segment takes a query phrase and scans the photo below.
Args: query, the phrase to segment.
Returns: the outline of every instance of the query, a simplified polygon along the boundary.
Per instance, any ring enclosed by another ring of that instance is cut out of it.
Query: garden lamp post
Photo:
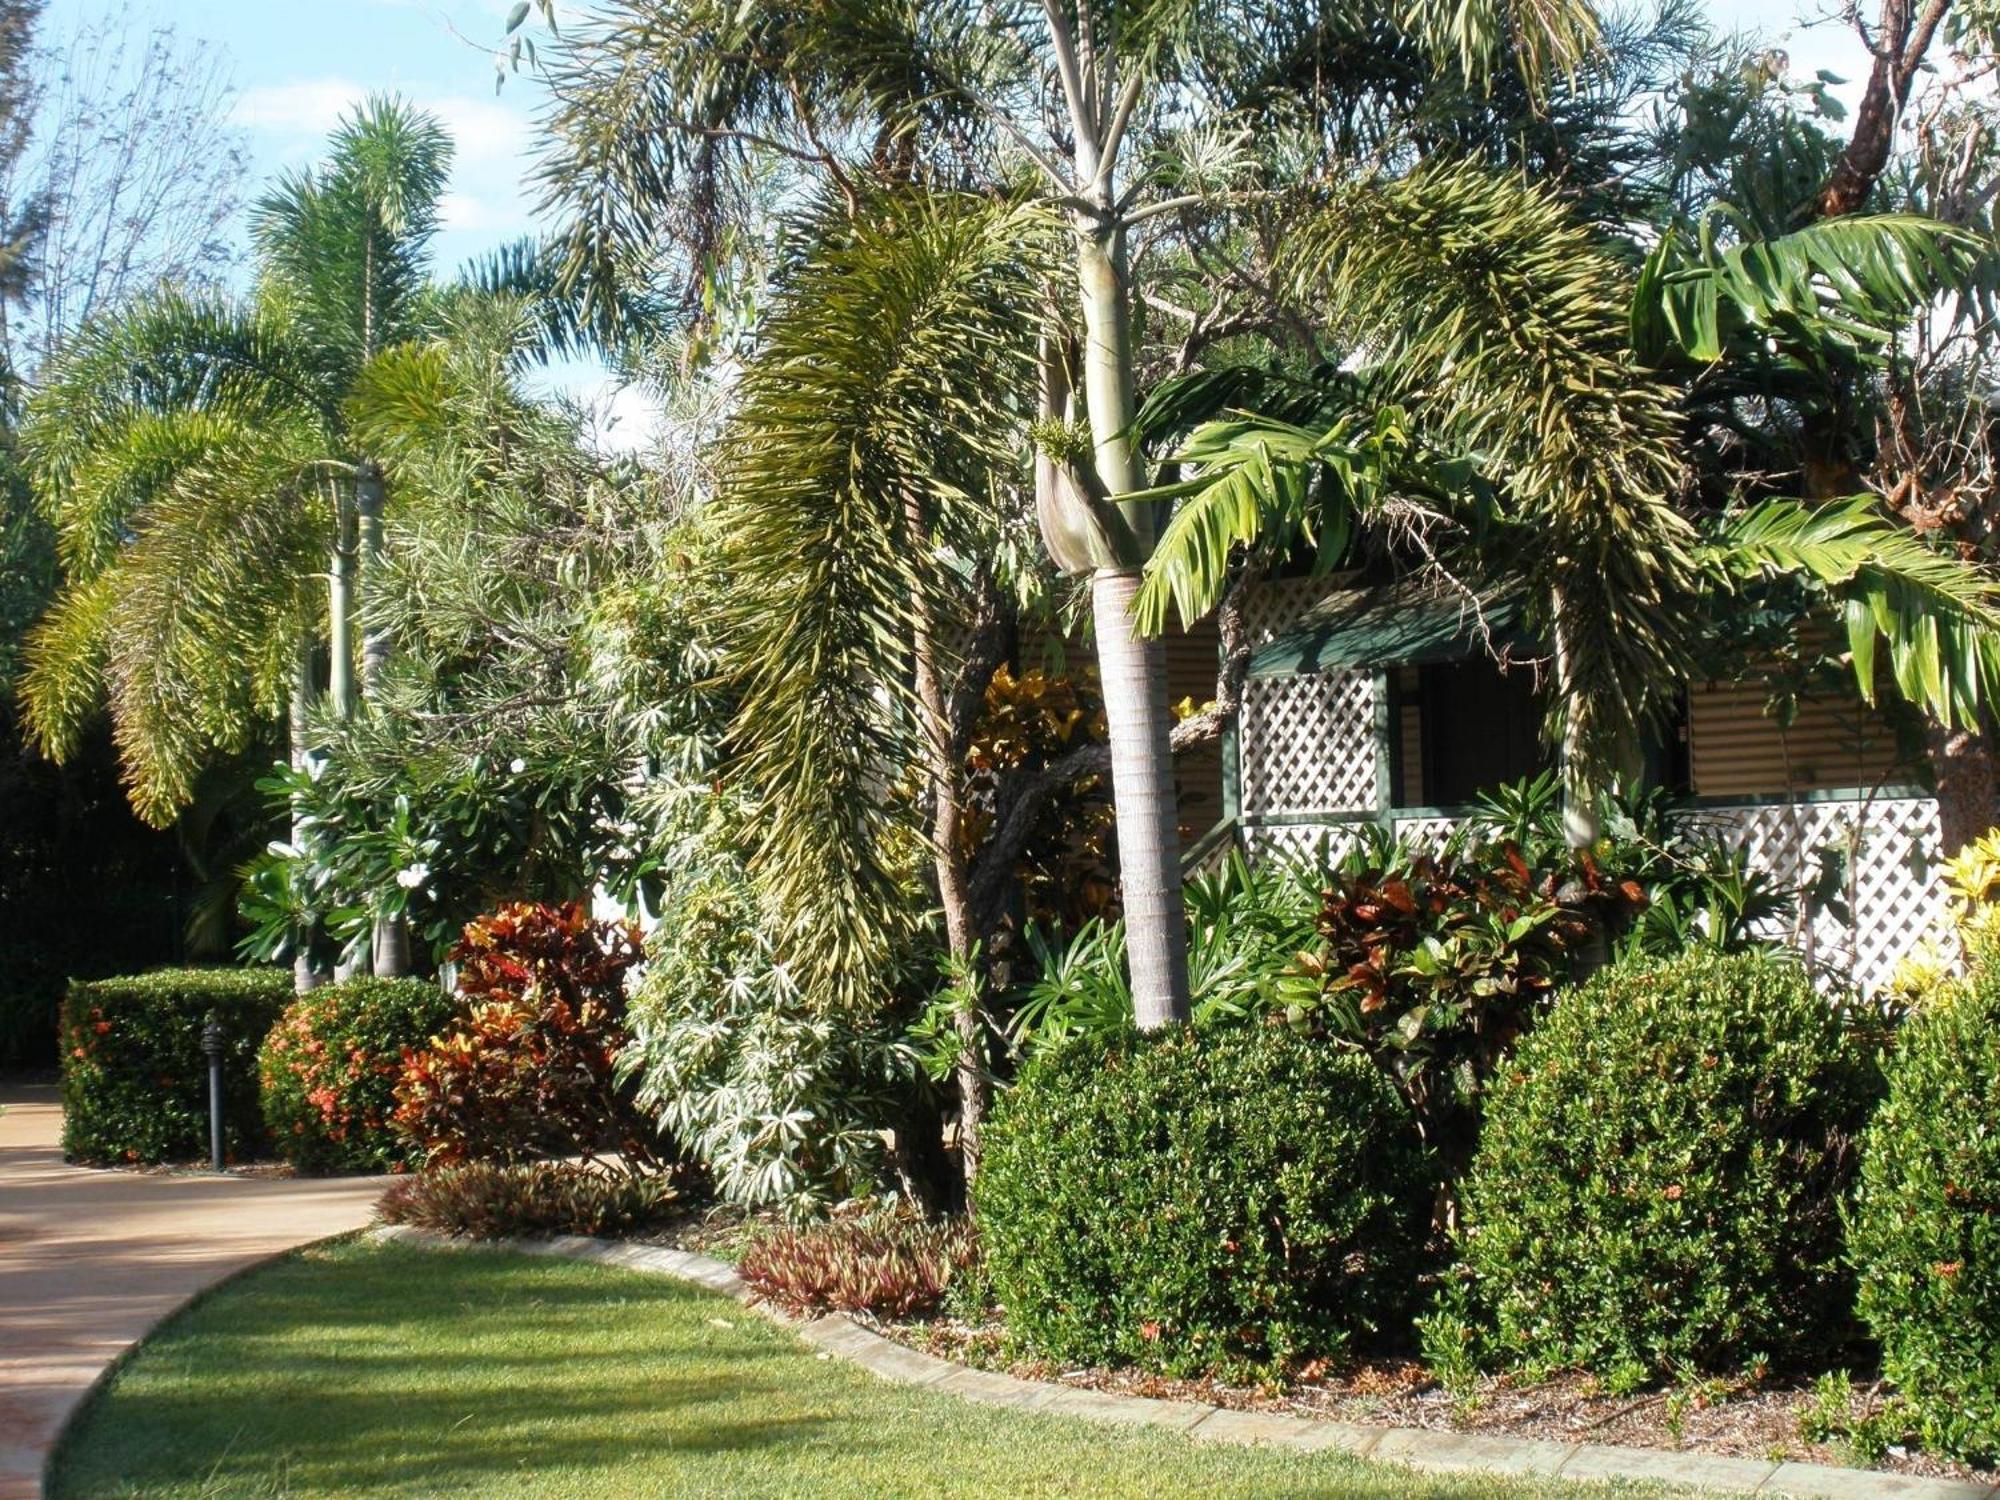
[[[225,1031],[219,1021],[211,1017],[201,1029],[200,1046],[208,1061],[211,1162],[212,1170],[218,1173],[225,1172],[223,1126],[222,1061],[225,1043]]]

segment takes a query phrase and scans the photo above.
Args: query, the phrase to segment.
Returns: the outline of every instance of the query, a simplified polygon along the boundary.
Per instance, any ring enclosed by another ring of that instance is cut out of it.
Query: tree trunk
[[[1142,581],[1139,572],[1100,570],[1092,583],[1100,680],[1108,724],[1121,886],[1136,1024],[1151,1031],[1190,1019],[1190,1003],[1186,967],[1186,922],[1180,866],[1179,833],[1163,643],[1138,637],[1131,607]]]
[[[385,569],[384,514],[385,498],[383,472],[371,461],[364,461],[359,468],[355,489],[363,589],[363,638],[361,660],[361,694],[364,702],[372,702],[377,695],[390,650],[389,636],[378,609],[368,608],[368,596],[378,593],[381,576]]]
[[[1978,726],[1963,726],[1949,730],[1932,720],[1927,725],[1927,737],[1935,778],[1939,812],[1941,857],[1950,858],[1994,827],[1996,815],[1996,770],[1992,747]]]
[[[962,769],[947,695],[939,675],[934,623],[927,603],[919,601],[913,644],[915,688],[924,720],[926,758],[932,801],[931,838],[933,867],[952,960],[961,973],[967,996],[956,1017],[960,1048],[955,1074],[960,1106],[959,1146],[968,1205],[979,1168],[983,1125],[990,1103],[990,1083],[985,1056],[986,1025],[983,978],[976,966],[976,937],[969,873],[962,847]],[[914,496],[905,499],[905,531],[908,544],[920,553],[929,551],[920,504]]]
[[[1142,554],[1097,570],[1092,586],[1099,666],[1110,746],[1121,886],[1136,1022],[1142,1029],[1156,1029],[1190,1019],[1185,925],[1164,647],[1137,637],[1131,607],[1141,581],[1140,569],[1156,532],[1149,503],[1120,506]],[[1077,223],[1079,284],[1085,328],[1084,383],[1097,478],[1112,501],[1142,488],[1131,432],[1135,413],[1129,310],[1129,272],[1122,228],[1108,212]]]
[[[336,537],[329,568],[329,659],[328,694],[338,717],[350,718],[355,706],[353,674],[354,650],[356,526],[354,512],[343,487],[336,486]]]
[[[288,724],[290,765],[295,772],[307,769],[310,756],[310,712],[315,694],[311,636],[302,632],[297,648],[294,683],[289,705]],[[313,932],[296,933],[296,950],[293,964],[295,992],[303,994],[325,983],[329,976],[312,957]],[[295,800],[292,808],[291,829],[291,847],[298,850],[303,840],[303,810]]]

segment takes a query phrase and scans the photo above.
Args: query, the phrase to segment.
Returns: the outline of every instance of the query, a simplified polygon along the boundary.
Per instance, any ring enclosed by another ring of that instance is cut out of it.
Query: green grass
[[[468,1495],[523,1497],[995,1496],[1338,1497],[1342,1500],[1527,1500],[1527,1496],[1604,1496],[1604,1489],[1482,1480],[1426,1480],[1338,1457],[1202,1446],[1182,1437],[1013,1413],[888,1384],[818,1353],[737,1304],[656,1276],[497,1253],[447,1253],[355,1242],[309,1250],[227,1285],[151,1337],[85,1414],[57,1459],[55,1497],[354,1497]]]

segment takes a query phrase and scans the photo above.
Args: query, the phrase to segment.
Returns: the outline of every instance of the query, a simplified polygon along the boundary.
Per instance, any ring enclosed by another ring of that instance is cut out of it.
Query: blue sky
[[[48,0],[43,34],[57,41],[81,23],[118,11],[219,44],[226,52],[238,94],[234,113],[253,166],[245,197],[269,174],[315,161],[328,131],[344,110],[372,91],[395,91],[440,116],[455,138],[457,158],[438,248],[439,267],[449,269],[532,229],[534,192],[525,182],[540,97],[531,75],[513,76],[496,96],[493,59],[512,0],[129,0]],[[1804,73],[1824,66],[1849,79],[1850,102],[1865,71],[1865,55],[1853,35],[1838,23],[1802,28],[1799,15],[1824,15],[1835,8],[1828,0],[1748,0],[1738,5],[1708,1],[1718,23],[1770,33]],[[591,368],[561,371],[559,385],[603,403],[611,440],[622,445],[642,438],[647,407],[634,393],[619,394]],[[580,0],[562,0],[558,11],[580,12]]]
[[[341,111],[372,90],[394,90],[440,115],[456,139],[459,154],[439,257],[447,266],[525,233],[531,225],[532,196],[522,181],[539,96],[531,76],[514,77],[496,98],[491,48],[499,41],[511,0],[138,0],[133,13],[171,22],[185,34],[215,41],[228,52],[239,93],[236,122],[244,129],[258,175],[312,161]],[[1838,23],[1804,30],[1796,23],[1801,6],[1821,15],[1835,8],[1826,0],[1753,0],[1735,6],[1710,2],[1718,22],[1777,33],[1801,69],[1828,67],[1855,81],[1866,62],[1858,42]],[[100,16],[123,0],[49,0],[47,34],[57,37],[82,18]],[[567,10],[580,11],[578,0],[565,0]]]

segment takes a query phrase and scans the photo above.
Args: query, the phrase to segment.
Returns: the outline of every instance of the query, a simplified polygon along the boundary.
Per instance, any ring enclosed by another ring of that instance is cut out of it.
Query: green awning
[[[1505,647],[1530,648],[1533,644],[1519,626],[1518,600],[1490,595],[1478,600],[1428,587],[1403,584],[1335,593],[1320,601],[1251,658],[1251,676],[1274,676],[1361,667],[1386,667],[1459,660]]]

